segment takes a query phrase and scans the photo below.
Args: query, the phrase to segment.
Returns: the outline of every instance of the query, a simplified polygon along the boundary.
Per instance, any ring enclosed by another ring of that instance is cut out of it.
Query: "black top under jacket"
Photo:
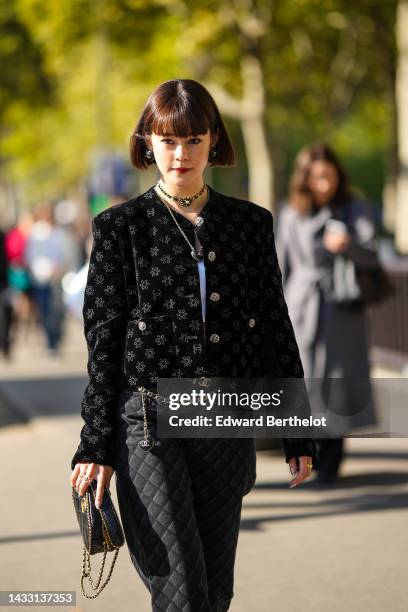
[[[158,378],[232,377],[237,378],[282,378],[303,377],[303,369],[282,289],[281,275],[275,249],[272,213],[248,201],[226,196],[209,187],[209,199],[194,224],[178,212],[173,213],[193,246],[195,230],[203,247],[206,272],[206,322],[203,326],[198,265],[191,255],[191,250],[152,186],[147,192],[98,214],[92,222],[93,243],[83,309],[84,331],[88,348],[88,383],[81,403],[81,414],[84,420],[80,443],[71,463],[72,470],[77,462],[92,462],[114,466],[113,440],[114,412],[118,395],[123,390],[136,391],[139,384],[153,390]],[[300,438],[283,438],[286,461],[295,456],[305,455],[316,456],[313,440]]]

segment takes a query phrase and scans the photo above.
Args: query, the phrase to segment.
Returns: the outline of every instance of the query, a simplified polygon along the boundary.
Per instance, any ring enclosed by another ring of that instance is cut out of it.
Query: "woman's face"
[[[206,134],[195,136],[179,137],[171,134],[161,135],[152,132],[151,137],[146,137],[148,147],[153,149],[155,160],[163,180],[168,186],[180,191],[188,192],[200,189],[203,183],[203,174],[208,162],[209,150],[212,145],[209,129]]]
[[[322,206],[329,202],[336,192],[339,184],[339,177],[336,167],[330,162],[318,160],[312,163],[308,180],[308,186],[313,196],[314,201],[318,204]]]

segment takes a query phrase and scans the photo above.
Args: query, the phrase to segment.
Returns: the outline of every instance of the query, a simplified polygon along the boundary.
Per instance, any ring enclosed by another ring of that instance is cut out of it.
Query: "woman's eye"
[[[202,142],[202,139],[197,137],[193,137],[195,138],[191,138],[188,142],[188,144],[198,144]],[[161,141],[162,143],[167,144],[174,144],[174,142],[172,139],[168,138],[163,138]]]

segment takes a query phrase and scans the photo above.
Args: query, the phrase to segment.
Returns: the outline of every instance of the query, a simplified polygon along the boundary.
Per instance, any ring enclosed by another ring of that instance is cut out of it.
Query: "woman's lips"
[[[183,174],[189,171],[191,169],[189,168],[173,168],[173,171],[177,172],[175,173],[179,173]]]

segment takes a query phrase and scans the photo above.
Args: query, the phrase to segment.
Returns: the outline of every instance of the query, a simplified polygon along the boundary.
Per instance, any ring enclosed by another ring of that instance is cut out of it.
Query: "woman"
[[[115,470],[121,517],[132,562],[150,592],[153,610],[227,611],[233,594],[233,573],[242,499],[255,483],[255,451],[253,439],[156,439],[154,418],[155,386],[159,377],[199,378],[205,386],[207,377],[302,376],[303,370],[282,293],[274,243],[271,213],[253,203],[222,195],[203,183],[203,174],[207,165],[229,166],[234,160],[232,147],[217,107],[207,90],[194,80],[171,80],[160,85],[149,97],[131,140],[131,161],[140,170],[155,162],[161,179],[144,194],[101,213],[93,221],[94,240],[84,306],[85,331],[89,349],[89,382],[82,405],[83,426],[79,448],[72,461],[71,484],[83,495],[91,479],[98,479],[98,501]],[[310,474],[314,453],[313,441],[305,439],[285,439],[286,459],[294,475],[291,486],[297,485]]]
[[[298,154],[290,184],[289,203],[280,212],[276,242],[278,257],[281,267],[286,300],[297,340],[306,378],[313,379],[314,398],[319,409],[328,410],[333,438],[323,439],[318,442],[318,458],[316,463],[318,482],[325,485],[335,482],[343,454],[343,442],[342,435],[351,427],[373,424],[374,419],[364,306],[360,300],[337,301],[333,295],[333,276],[339,272],[339,265],[352,261],[359,269],[375,267],[378,261],[374,245],[374,225],[364,202],[352,195],[347,176],[334,153],[328,146],[318,143],[304,149]]]

